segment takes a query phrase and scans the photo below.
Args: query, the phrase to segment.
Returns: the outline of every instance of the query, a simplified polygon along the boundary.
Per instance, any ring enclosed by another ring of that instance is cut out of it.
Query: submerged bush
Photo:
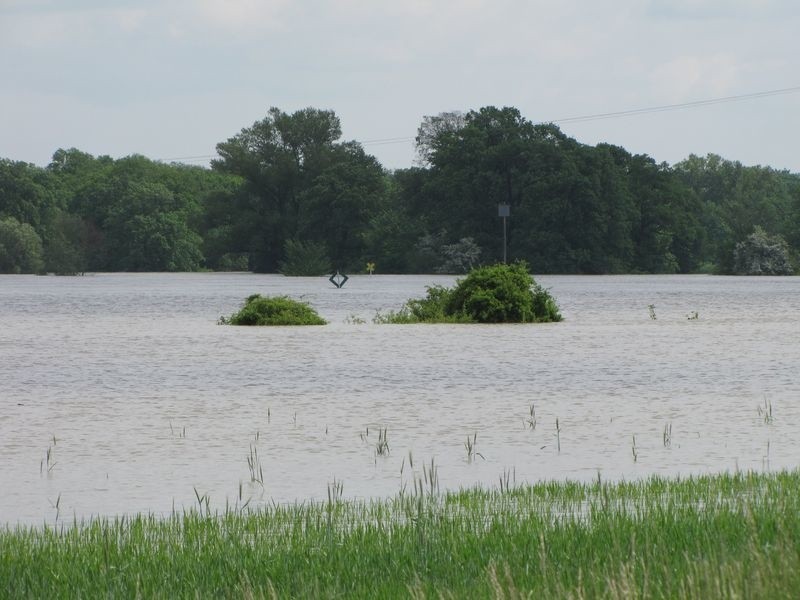
[[[409,300],[400,311],[376,316],[376,322],[389,323],[443,322],[506,323],[523,323],[560,321],[562,317],[554,299],[546,290],[536,283],[523,262],[511,264],[498,264],[474,269],[452,289],[436,286],[427,288],[427,298]]]
[[[753,233],[736,245],[734,252],[734,272],[738,275],[793,275],[793,270],[790,258],[791,252],[785,239],[779,235],[770,236],[762,227],[756,226]]]
[[[290,298],[286,296],[264,297],[259,294],[254,294],[247,298],[242,308],[228,318],[220,317],[219,324],[263,326],[300,325],[325,325],[326,321],[319,316],[316,311],[307,304]]]
[[[426,322],[431,323],[469,323],[475,321],[461,314],[449,314],[445,312],[451,294],[454,290],[438,285],[426,287],[428,293],[424,299],[409,299],[399,311],[391,311],[385,314],[378,313],[373,320],[376,323],[406,324]]]

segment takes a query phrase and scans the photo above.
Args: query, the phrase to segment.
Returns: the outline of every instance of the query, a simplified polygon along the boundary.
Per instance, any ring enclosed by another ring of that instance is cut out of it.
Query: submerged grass
[[[7,597],[210,597],[454,597],[615,598],[798,597],[800,585],[800,471],[771,474],[731,474],[675,480],[656,478],[634,483],[547,483],[525,486],[504,485],[502,490],[475,489],[445,494],[417,494],[370,502],[338,501],[340,490],[326,503],[268,507],[252,512],[232,512],[211,516],[198,510],[163,518],[139,516],[45,528],[21,527],[0,531],[0,596]]]

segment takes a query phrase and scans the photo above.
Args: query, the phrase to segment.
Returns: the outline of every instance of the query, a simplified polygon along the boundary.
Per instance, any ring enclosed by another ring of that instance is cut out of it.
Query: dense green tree
[[[426,205],[425,209],[428,234],[446,228],[453,244],[464,237],[472,238],[489,261],[502,256],[502,242],[498,235],[500,224],[496,217],[498,204],[518,205],[528,182],[529,148],[534,132],[532,124],[524,119],[516,109],[488,107],[471,112],[460,119],[438,129],[430,140],[423,124],[418,136],[419,142],[430,148],[419,153],[426,156],[431,169],[425,188]],[[436,122],[435,118],[428,118],[427,122]]]
[[[629,269],[633,254],[630,232],[633,226],[634,208],[623,173],[608,152],[587,147],[566,136],[554,125],[534,125],[513,108],[486,107],[457,118],[447,114],[437,118],[427,117],[418,135],[419,153],[429,167],[426,185],[417,194],[427,219],[428,234],[446,229],[453,243],[467,237],[474,239],[486,260],[496,260],[502,256],[501,222],[497,217],[498,204],[511,205],[509,248],[511,256],[529,260],[536,270],[547,272],[614,272]]]
[[[27,163],[4,159],[0,159],[0,217],[11,217],[22,223],[30,224],[37,232],[42,232],[52,212],[57,206],[53,192],[54,182],[45,170]]]
[[[23,273],[39,273],[43,267],[43,256],[42,241],[32,226],[27,223],[21,223],[13,217],[6,217],[0,220],[0,273],[18,274]]]
[[[796,174],[783,172],[781,176],[786,188],[789,199],[789,203],[788,212],[785,220],[786,225],[782,230],[785,238],[792,248],[796,251],[800,250],[800,174]]]
[[[427,234],[429,220],[425,210],[427,193],[425,188],[428,178],[428,170],[421,168],[396,170],[387,180],[387,192],[383,205],[371,216],[364,234],[365,252],[368,259],[375,262],[379,271],[387,273],[412,273],[433,272],[440,261],[440,256],[427,256],[420,252],[418,246],[419,240]]]
[[[374,158],[365,154],[358,144],[337,142],[341,135],[340,121],[333,112],[309,108],[289,114],[272,107],[264,119],[217,146],[221,158],[212,163],[215,170],[240,176],[246,182],[237,208],[247,217],[248,237],[253,269],[261,271],[275,271],[283,258],[286,240],[325,243],[336,267],[345,268],[362,260],[365,249],[365,233],[371,217],[382,203],[385,187],[382,168]]]
[[[88,268],[94,270],[121,270],[154,271],[196,270],[203,265],[202,238],[199,233],[205,225],[203,213],[205,203],[214,195],[235,189],[236,183],[206,169],[181,165],[164,165],[135,154],[118,160],[95,159],[74,150],[56,153],[49,169],[65,179],[72,211],[85,221],[85,239]]]
[[[698,222],[700,208],[695,195],[676,178],[667,163],[658,163],[647,155],[631,155],[621,148],[607,147],[625,176],[626,185],[633,202],[634,209],[630,234],[634,250],[632,270],[641,272],[660,273],[690,272],[700,263],[698,252],[703,238],[702,230]]]
[[[194,271],[200,267],[202,259],[200,248],[202,241],[199,235],[188,227],[186,211],[174,194],[161,184],[132,182],[124,190],[109,211],[104,224],[106,234],[105,245],[110,263],[114,269],[129,271]]]
[[[758,226],[790,239],[799,226],[792,217],[793,211],[792,177],[787,173],[759,166],[747,167],[736,161],[726,160],[716,155],[711,154],[705,157],[692,156],[674,166],[678,178],[697,195],[700,205],[698,212],[701,223],[706,233],[705,260],[714,262],[723,273],[734,271],[733,258],[736,244],[742,241]]]
[[[671,272],[736,272],[736,248],[745,248],[756,226],[786,240],[791,261],[798,262],[791,248],[800,248],[800,175],[759,166],[748,166],[716,156],[691,156],[672,167],[613,145],[586,146],[569,137],[552,124],[534,124],[513,107],[488,107],[463,113],[453,112],[424,117],[417,134],[418,166],[388,173],[357,143],[340,141],[341,125],[334,112],[309,108],[289,114],[273,107],[265,118],[218,145],[219,157],[212,169],[156,162],[137,154],[122,158],[96,157],[74,148],[57,150],[47,168],[0,158],[0,213],[8,239],[26,239],[25,266],[5,248],[5,269],[73,273],[89,270],[139,270],[250,269],[275,272],[283,265],[310,263],[308,250],[332,269],[361,271],[368,260],[381,272],[452,272],[503,257],[503,221],[497,217],[497,204],[509,204],[508,257],[525,260],[538,272],[560,273]]]
[[[45,271],[63,275],[72,275],[85,272],[88,267],[89,231],[86,222],[78,216],[63,212],[59,212],[52,220],[49,227],[44,249],[45,257]]]

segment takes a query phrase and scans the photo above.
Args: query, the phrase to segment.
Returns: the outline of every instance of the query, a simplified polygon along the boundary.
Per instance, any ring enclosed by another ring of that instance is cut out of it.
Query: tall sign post
[[[498,216],[502,218],[503,222],[503,259],[504,265],[507,261],[507,219],[510,215],[510,204],[498,204]]]

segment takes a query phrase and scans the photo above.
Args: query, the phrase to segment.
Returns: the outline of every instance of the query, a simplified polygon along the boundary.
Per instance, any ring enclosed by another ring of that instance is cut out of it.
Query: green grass
[[[771,474],[735,474],[673,480],[654,478],[639,483],[548,483],[511,488],[506,491],[476,489],[440,495],[404,495],[390,500],[361,503],[333,500],[327,503],[269,507],[259,511],[208,516],[194,511],[163,518],[140,516],[53,527],[16,527],[0,532],[0,596],[12,598],[41,597],[310,597],[605,598],[791,598],[800,596],[800,471]]]

